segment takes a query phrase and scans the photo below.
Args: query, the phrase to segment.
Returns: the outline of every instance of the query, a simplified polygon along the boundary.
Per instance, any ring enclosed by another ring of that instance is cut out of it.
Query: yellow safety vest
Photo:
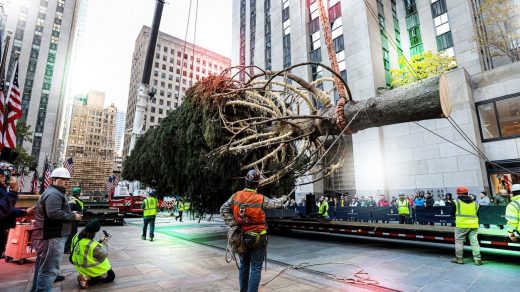
[[[479,205],[474,202],[470,203],[466,203],[458,199],[454,201],[456,210],[455,215],[456,213],[456,227],[461,228],[479,228],[479,223],[477,213]]]
[[[409,205],[409,201],[406,199],[402,200],[404,201],[398,200],[397,199],[398,214],[408,215],[410,214]]]
[[[79,199],[73,196],[71,198],[74,200],[77,205],[79,205],[80,208],[83,212],[84,207],[84,203]]]
[[[157,213],[157,206],[158,202],[156,198],[152,197],[148,197],[150,198],[146,198],[143,202],[144,206],[144,211],[143,216],[146,217],[151,217],[156,215]]]
[[[319,213],[324,217],[328,217],[328,208],[329,210],[328,202],[324,201],[320,204],[319,211]]]
[[[506,210],[506,215],[505,217],[507,221],[508,230],[511,234],[514,230],[520,231],[520,195],[517,195],[512,198],[511,202],[507,205]]]
[[[98,241],[85,238],[81,239],[78,244],[78,234],[76,234],[72,241],[72,246],[73,252],[72,257],[72,261],[76,270],[82,275],[92,277],[96,277],[100,276],[104,274],[111,269],[111,265],[106,257],[102,262],[98,262],[93,255],[94,250],[97,246],[101,245]]]
[[[190,206],[190,202],[185,202],[184,205],[183,210],[185,211],[189,211]]]
[[[345,200],[340,200],[340,207],[345,207]]]

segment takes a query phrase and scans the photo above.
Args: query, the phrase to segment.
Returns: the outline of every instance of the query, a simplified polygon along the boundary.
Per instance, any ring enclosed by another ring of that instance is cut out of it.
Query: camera
[[[0,154],[0,173],[4,174],[5,178],[5,179],[4,183],[7,188],[9,185],[10,179],[12,175],[18,176],[16,175],[18,175],[16,167],[14,166],[14,162],[15,162],[18,156],[18,152],[12,149],[5,147],[2,150]]]

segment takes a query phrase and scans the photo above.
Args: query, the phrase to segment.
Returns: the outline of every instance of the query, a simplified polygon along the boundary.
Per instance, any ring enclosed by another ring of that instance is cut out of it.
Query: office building
[[[141,130],[142,134],[152,127],[158,125],[169,112],[179,107],[183,101],[186,90],[203,77],[213,74],[219,74],[226,68],[230,66],[230,59],[226,57],[167,34],[159,32],[153,62],[150,86],[156,90],[155,96],[147,101],[147,106],[144,116],[144,122]],[[133,128],[137,97],[139,85],[142,79],[147,48],[150,35],[150,28],[144,25],[136,40],[132,63],[126,119],[123,152],[123,158],[129,154],[131,132]]]
[[[471,146],[446,119],[424,121],[419,124],[447,139],[442,139],[413,123],[408,123],[368,129],[349,136],[351,142],[343,146],[344,158],[343,168],[325,181],[297,189],[297,196],[309,192],[320,193],[346,192],[369,195],[379,194],[394,195],[401,191],[411,194],[420,190],[431,190],[435,195],[453,191],[457,185],[467,185],[474,194],[485,189],[495,193],[503,186],[520,180],[511,170],[520,166],[520,154],[517,145],[520,128],[515,126],[520,120],[520,78],[519,63],[512,63],[503,57],[498,57],[475,41],[476,36],[486,31],[482,18],[477,14],[483,1],[477,0],[450,1],[446,0],[322,0],[326,8],[331,28],[332,37],[341,76],[346,80],[355,100],[367,99],[376,95],[380,89],[388,88],[392,83],[390,70],[397,67],[400,55],[409,58],[427,51],[438,52],[455,57],[458,68],[449,74],[451,89],[461,95],[454,99],[452,117],[470,140],[493,164],[465,151],[454,145],[472,150]],[[242,0],[233,2],[233,65],[255,65],[276,71],[300,63],[311,61],[329,64],[316,0]],[[295,68],[292,72],[310,81],[329,75],[319,65]],[[506,26],[512,31],[520,27],[517,23]],[[337,102],[337,94],[331,94],[331,101]],[[454,80],[460,82],[457,88]],[[493,165],[504,166],[507,170]]]
[[[114,146],[115,121],[117,109],[112,105],[104,109],[105,95],[103,92],[90,91],[86,96],[79,96],[75,99],[70,123],[66,156],[73,158],[75,170],[73,177],[72,184],[82,186],[83,192],[104,192],[107,178],[112,175],[113,168]]]

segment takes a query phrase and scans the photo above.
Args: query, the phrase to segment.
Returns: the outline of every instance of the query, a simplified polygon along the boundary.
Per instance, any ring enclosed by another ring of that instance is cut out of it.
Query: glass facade
[[[241,66],[245,66],[245,49],[246,51],[245,45],[246,39],[245,41],[246,25],[246,0],[240,0],[240,46],[239,63]],[[241,70],[240,75],[239,73],[239,78],[241,81],[245,81],[245,71]]]
[[[254,65],[255,45],[256,41],[255,37],[256,31],[256,0],[250,0],[250,65]],[[251,75],[255,74],[254,73],[254,68],[250,68]]]
[[[264,14],[265,20],[264,27],[265,49],[265,55],[264,59],[265,63],[265,69],[267,70],[271,70],[272,68],[271,51],[271,4],[270,0],[264,0]]]
[[[517,137],[520,136],[520,94],[515,95],[507,98],[502,98],[477,104],[477,106],[482,137],[483,140],[489,140],[513,137]]]
[[[291,66],[291,41],[290,34],[291,28],[289,6],[289,0],[282,0],[282,32],[283,40],[282,38],[283,46],[283,68],[287,68]]]
[[[405,4],[406,16],[406,24],[408,32],[410,44],[410,56],[414,56],[420,54],[424,52],[423,42],[421,36],[420,23],[415,0],[404,0]]]
[[[385,80],[386,86],[391,87],[391,75],[390,71],[391,67],[390,64],[389,43],[388,36],[385,29],[385,22],[384,9],[383,0],[377,0],[377,4],[378,18],[380,32],[381,42],[382,48],[383,62],[385,73]]]

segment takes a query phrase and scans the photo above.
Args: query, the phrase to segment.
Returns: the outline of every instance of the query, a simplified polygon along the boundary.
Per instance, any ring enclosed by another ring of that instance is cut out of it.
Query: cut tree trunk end
[[[352,103],[347,104],[344,111],[347,122],[352,121],[348,130],[355,132],[373,127],[379,127],[392,124],[449,117],[451,110],[451,105],[445,73],[415,83],[410,85],[397,88],[386,92],[378,96]],[[360,111],[354,120],[352,120],[358,111]]]

